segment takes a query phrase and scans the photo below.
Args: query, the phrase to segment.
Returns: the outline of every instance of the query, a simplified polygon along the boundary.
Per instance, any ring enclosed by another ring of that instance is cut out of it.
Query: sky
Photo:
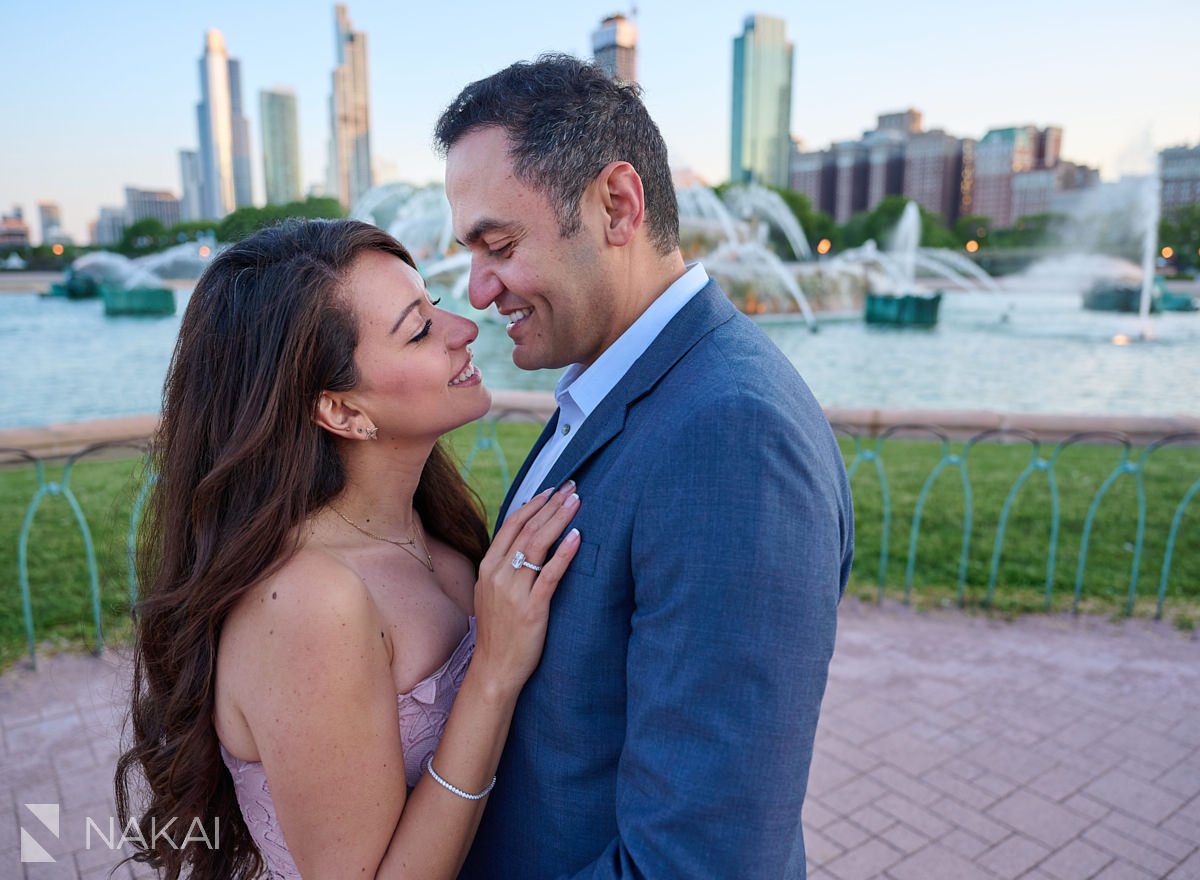
[[[924,113],[926,128],[940,127],[959,136],[980,137],[990,127],[1029,123],[1064,127],[1063,157],[1099,167],[1105,179],[1148,170],[1159,147],[1200,142],[1200,3],[1195,0],[1053,0],[968,3],[943,0],[812,2],[771,1],[761,6],[687,0],[643,0],[638,4],[639,72],[646,104],[665,136],[673,165],[690,168],[714,184],[728,178],[732,42],[748,13],[781,16],[796,50],[791,129],[810,149],[862,135],[880,113],[914,106]],[[35,242],[40,240],[35,203],[43,198],[61,203],[65,229],[82,243],[100,205],[122,205],[125,185],[180,191],[178,150],[197,146],[198,61],[208,27],[222,30],[231,55],[241,60],[244,104],[250,121],[256,202],[264,201],[258,91],[281,84],[297,91],[304,185],[323,181],[328,137],[327,105],[334,49],[333,4],[314,0],[210,0],[194,3],[3,0],[0,5],[0,53],[8,75],[0,110],[0,211],[22,205]],[[352,25],[368,34],[373,156],[394,165],[398,178],[418,183],[440,180],[443,165],[430,144],[436,117],[462,86],[518,60],[551,50],[590,56],[590,34],[604,14],[631,9],[610,0],[512,0],[502,3],[349,0]]]

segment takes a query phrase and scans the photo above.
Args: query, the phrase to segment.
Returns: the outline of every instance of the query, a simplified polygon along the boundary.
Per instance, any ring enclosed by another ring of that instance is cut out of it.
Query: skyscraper
[[[372,186],[366,34],[352,29],[346,5],[338,3],[335,7],[335,67],[332,75],[330,159],[328,187],[330,195],[336,195],[344,206],[349,207]]]
[[[636,64],[638,35],[635,23],[621,14],[614,14],[603,19],[599,27],[592,34],[593,55],[595,62],[613,78],[625,82],[637,82]]]
[[[229,59],[229,77],[234,185],[236,207],[253,206],[251,167],[252,162],[250,146],[249,123],[243,111],[241,92],[240,62],[235,59]]]
[[[50,201],[39,201],[38,206],[41,229],[41,245],[56,243],[62,234],[61,225],[61,211],[58,203]]]
[[[181,202],[170,192],[158,190],[144,190],[133,187],[125,187],[126,204],[125,217],[130,224],[146,219],[153,218],[158,220],[168,229],[181,221]]]
[[[787,39],[783,20],[763,15],[752,15],[745,19],[743,33],[733,40],[733,82],[731,138],[731,183],[754,181],[778,187],[787,187],[791,148],[790,117],[793,63],[793,46]]]
[[[201,194],[201,218],[206,219],[221,219],[236,207],[233,156],[233,127],[228,58],[223,36],[217,29],[207,31],[204,54],[199,61],[201,100],[197,107],[199,139]]]
[[[180,203],[181,219],[185,221],[195,221],[203,219],[204,215],[202,204],[202,172],[199,152],[192,150],[179,150],[182,197]]]
[[[271,204],[284,204],[301,200],[302,196],[296,96],[290,89],[276,88],[260,90],[260,124],[262,133],[264,173],[267,202]]]

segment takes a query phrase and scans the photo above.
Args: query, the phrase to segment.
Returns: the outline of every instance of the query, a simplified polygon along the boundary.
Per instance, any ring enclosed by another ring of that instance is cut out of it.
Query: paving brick
[[[900,822],[896,822],[879,836],[895,848],[906,854],[910,854],[928,844],[929,838]]]
[[[1113,770],[1083,788],[1083,793],[1128,814],[1156,824],[1166,819],[1184,803],[1182,798],[1151,785],[1120,770]]]
[[[866,777],[860,777],[849,782],[832,791],[825,794],[822,798],[822,803],[827,807],[842,815],[847,815],[887,794],[887,790],[871,779]]]
[[[1011,795],[994,806],[989,812],[989,816],[1030,837],[1054,848],[1061,847],[1089,826],[1089,821],[1064,807],[1039,795],[1023,790]]]
[[[1092,877],[1108,864],[1114,860],[1114,856],[1083,840],[1074,840],[1055,852],[1039,866],[1040,870],[1059,880],[1087,880]]]
[[[895,824],[894,818],[872,806],[866,806],[852,814],[850,818],[855,824],[874,835],[878,834]]]
[[[900,821],[923,834],[931,839],[939,838],[951,830],[953,826],[928,810],[897,795],[888,794],[874,804]]]
[[[828,872],[841,880],[871,880],[880,876],[883,871],[903,858],[904,854],[878,839],[874,839],[849,851],[844,855],[824,866]]]
[[[1200,849],[1198,849],[1188,858],[1174,869],[1166,880],[1200,880]]]
[[[1014,834],[980,856],[975,863],[990,870],[999,877],[1015,880],[1023,875],[1050,854],[1051,850],[1044,845],[1018,834]]]
[[[1184,859],[1200,844],[1200,828],[1194,829],[1195,833],[1190,837],[1180,837],[1159,827],[1155,827],[1119,812],[1113,811],[1099,823],[1101,827],[1110,828],[1127,837],[1152,847],[1167,856],[1176,859]]]
[[[973,861],[990,848],[990,844],[960,828],[956,828],[939,840],[940,844],[965,858]]]
[[[1151,874],[1157,877],[1164,877],[1176,864],[1179,860],[1171,858],[1144,844],[1133,840],[1103,825],[1097,825],[1087,829],[1082,836],[1085,840],[1112,854],[1130,865],[1144,868]]]
[[[1129,863],[1118,860],[1114,862],[1097,874],[1094,880],[1154,880],[1158,876]]]
[[[831,824],[824,829],[825,835],[845,850],[852,850],[862,845],[871,835],[863,829],[846,819],[842,819]]]
[[[994,880],[989,873],[953,852],[933,843],[888,869],[888,875],[896,880]]]
[[[840,856],[843,852],[842,848],[818,831],[810,831],[806,830],[804,838],[806,857],[815,864],[822,865]]]

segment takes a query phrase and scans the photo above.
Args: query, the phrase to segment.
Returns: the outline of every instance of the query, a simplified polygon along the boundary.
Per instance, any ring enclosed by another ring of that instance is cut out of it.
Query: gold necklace
[[[376,534],[370,531],[349,519],[339,510],[331,504],[330,508],[344,521],[359,532],[373,539],[385,542],[400,547],[408,552],[431,572],[434,571],[432,558],[428,551],[427,547],[420,547],[425,556],[423,560],[412,547],[418,546],[415,538],[403,541],[390,538]],[[414,524],[417,534],[420,534],[419,522],[414,517]]]

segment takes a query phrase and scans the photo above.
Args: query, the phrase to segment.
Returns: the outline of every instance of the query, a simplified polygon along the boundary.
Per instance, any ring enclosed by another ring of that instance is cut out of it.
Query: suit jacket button
[[[565,436],[570,433],[571,427],[569,424],[565,424],[562,428],[561,432],[563,436]]]

